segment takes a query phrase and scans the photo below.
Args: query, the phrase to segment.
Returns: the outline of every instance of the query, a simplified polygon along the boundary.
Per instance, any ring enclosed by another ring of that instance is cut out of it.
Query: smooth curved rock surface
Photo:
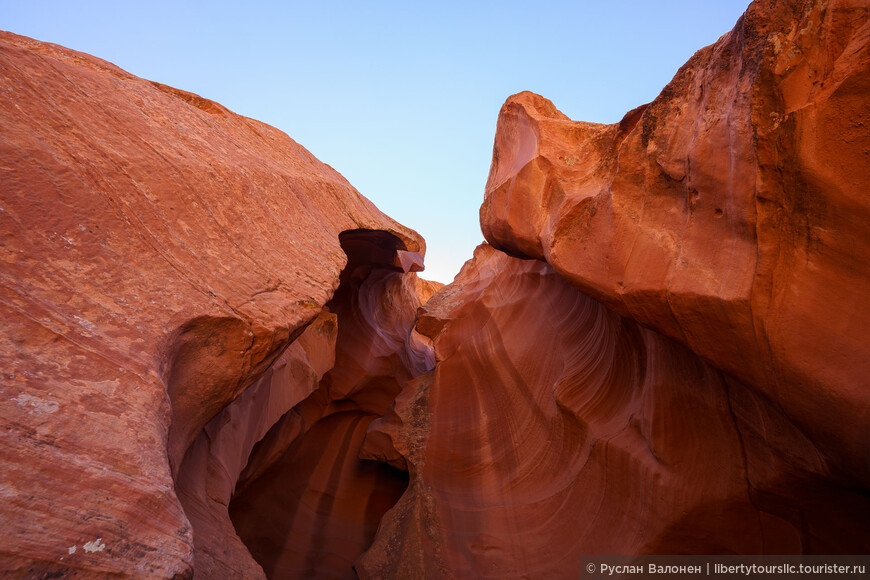
[[[396,454],[406,460],[411,477],[408,491],[385,517],[373,546],[356,565],[361,578],[577,578],[580,554],[751,553],[858,553],[870,545],[868,494],[839,480],[824,454],[771,402],[707,363],[680,344],[619,315],[572,287],[544,261],[514,259],[484,244],[453,282],[422,307],[417,329],[433,338],[437,362],[434,371],[420,376],[400,394],[392,411],[372,425],[362,453],[396,464]]]
[[[653,102],[628,113],[619,124],[603,125],[571,121],[543,97],[524,92],[508,99],[499,117],[491,170],[480,215],[483,232],[489,243],[512,254],[545,260],[574,285],[621,314],[676,339],[718,367],[752,387],[779,406],[844,474],[865,488],[870,486],[870,386],[870,342],[867,338],[870,316],[865,300],[870,293],[870,199],[870,107],[870,14],[864,1],[754,1],[732,31],[693,56]]]
[[[192,571],[194,539],[172,484],[185,453],[206,424],[264,374],[332,297],[346,261],[338,236],[345,231],[378,230],[398,240],[392,259],[412,270],[425,250],[421,237],[380,213],[338,174],[283,133],[191,93],[144,80],[89,55],[3,32],[0,36],[0,246],[0,365],[3,369],[0,445],[0,521],[4,522],[0,569],[29,577],[62,574],[68,577],[118,574],[142,578],[186,577]]]
[[[0,447],[0,570],[15,577],[252,578],[310,576],[344,578],[576,578],[578,555],[601,553],[863,553],[870,544],[870,349],[869,342],[870,248],[870,12],[862,1],[758,0],[723,39],[695,54],[657,98],[611,126],[571,121],[539,95],[524,92],[508,99],[500,115],[480,223],[488,241],[448,287],[421,280],[423,240],[379,212],[339,175],[280,132],[196,95],[135,77],[102,60],[0,31],[0,288],[2,388]]]
[[[193,528],[195,549],[195,578],[216,578],[237,576],[252,579],[265,575],[237,534],[227,510],[235,491],[236,485],[254,447],[284,415],[318,388],[319,379],[334,366],[337,325],[337,316],[325,309],[305,330],[302,335],[281,354],[259,380],[207,424],[186,454],[176,481],[176,491]]]
[[[341,284],[328,306],[338,320],[334,365],[323,377],[317,390],[282,417],[253,451],[228,509],[239,535],[269,578],[356,578],[352,564],[369,547],[384,513],[395,504],[407,486],[407,474],[384,464],[360,458],[360,449],[371,421],[385,415],[406,383],[435,365],[430,341],[412,330],[420,303],[418,278],[414,272],[396,272],[391,257],[378,251],[390,240],[374,238],[371,232],[342,236],[342,244],[349,258],[341,279]]]

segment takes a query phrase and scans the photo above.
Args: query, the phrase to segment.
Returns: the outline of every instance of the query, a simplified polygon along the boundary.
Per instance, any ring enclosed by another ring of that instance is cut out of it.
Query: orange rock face
[[[371,261],[398,272],[419,269],[424,241],[415,233],[387,218],[337,174],[281,132],[192,94],[137,78],[92,56],[0,32],[0,118],[0,257],[2,261],[0,359],[3,368],[0,445],[3,537],[0,569],[27,577],[120,574],[140,578],[191,575],[194,546],[230,546],[236,539],[195,538],[188,522],[203,517],[204,529],[230,534],[227,517],[211,512],[208,504],[225,502],[246,459],[245,452],[279,415],[315,390],[317,377],[330,368],[330,330],[320,311],[333,296],[347,258],[339,240],[341,232],[377,232]],[[197,508],[186,516],[176,495],[173,476],[205,469],[214,480],[180,483],[179,491]],[[196,557],[220,568],[222,555],[212,550]],[[230,425],[239,417],[258,424],[251,428]],[[205,434],[212,449],[195,444]],[[228,427],[213,423],[222,412]],[[240,572],[257,567],[248,558]]]
[[[870,414],[868,312],[862,305],[870,287],[869,191],[870,187],[870,11],[851,2],[755,2],[730,34],[694,56],[654,102],[629,112],[618,125],[572,122],[543,97],[524,92],[508,99],[500,114],[481,225],[492,246],[481,246],[454,283],[441,290],[421,309],[416,330],[433,339],[437,367],[409,384],[388,415],[373,424],[362,452],[395,465],[407,464],[411,477],[407,493],[386,516],[373,545],[356,566],[362,577],[576,577],[580,554],[745,553],[863,553],[870,544],[866,523],[870,517]]]
[[[527,92],[509,98],[500,115],[480,223],[487,240],[448,287],[420,279],[424,240],[381,213],[336,173],[282,133],[190,93],[138,78],[92,56],[0,32],[0,362],[3,368],[0,444],[0,571],[15,577],[254,578],[322,577],[345,578],[577,578],[580,554],[863,553],[870,544],[870,340],[870,267],[870,12],[861,2],[758,0],[723,39],[695,54],[657,98],[610,126],[571,121],[544,98]]]
[[[384,519],[373,546],[356,567],[364,578],[447,576],[490,578],[576,578],[579,554],[746,553],[859,553],[870,544],[868,495],[835,478],[827,458],[774,404],[747,386],[710,365],[682,345],[617,314],[572,287],[544,261],[515,259],[483,244],[457,278],[422,307],[417,329],[433,338],[437,361],[435,369],[412,382],[386,417],[374,423],[363,451],[390,460],[385,441],[407,461],[411,477],[408,491]]]
[[[282,417],[316,390],[319,380],[334,364],[337,329],[337,316],[325,309],[275,361],[266,372],[237,399],[207,424],[186,454],[176,481],[176,491],[194,530],[196,577],[214,578],[238,575],[248,578],[263,577],[262,567],[251,557],[249,550],[238,537],[227,510],[238,481],[253,448]]]
[[[360,460],[360,449],[371,421],[386,414],[405,383],[433,367],[434,357],[428,340],[412,331],[419,303],[417,275],[398,272],[386,267],[390,261],[378,262],[371,241],[382,242],[389,238],[374,238],[370,232],[342,237],[342,244],[349,258],[338,289],[327,307],[338,317],[334,364],[319,383],[318,389],[279,421],[253,451],[229,507],[235,529],[269,578],[319,577],[354,578],[353,563],[369,547],[384,513],[399,499],[407,486],[407,474],[378,462]]]
[[[784,411],[837,469],[865,487],[870,486],[870,389],[868,383],[870,309],[864,305],[870,292],[870,169],[870,15],[865,4],[841,0],[810,2],[761,0],[752,4],[733,30],[713,45],[698,51],[652,103],[629,112],[619,124],[601,125],[571,121],[544,98],[525,92],[510,98],[501,110],[481,222],[487,241],[510,254],[544,259],[573,285],[618,312],[683,343],[718,368],[743,381]]]

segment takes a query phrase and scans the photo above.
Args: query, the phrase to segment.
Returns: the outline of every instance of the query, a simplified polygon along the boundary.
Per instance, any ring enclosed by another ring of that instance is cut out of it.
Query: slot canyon
[[[98,57],[0,31],[0,356],[3,394],[0,404],[0,572],[11,578],[576,578],[581,554],[870,554],[870,56],[870,5],[856,0],[755,0],[729,33],[694,54],[655,99],[609,125],[570,120],[546,97],[527,91],[509,97],[498,113],[492,160],[479,214],[484,240],[449,285],[424,279],[426,243],[417,232],[385,215],[340,175],[284,133],[190,92],[139,78]]]

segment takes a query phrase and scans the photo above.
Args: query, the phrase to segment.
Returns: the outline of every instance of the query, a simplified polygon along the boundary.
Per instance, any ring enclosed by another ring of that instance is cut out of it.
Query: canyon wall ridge
[[[492,160],[479,217],[485,241],[448,285],[421,279],[426,244],[419,234],[385,215],[341,176],[283,133],[192,93],[133,76],[103,59],[0,31],[0,390],[0,573],[20,578],[576,578],[580,554],[863,554],[870,552],[870,308],[870,6],[855,0],[755,0],[728,34],[694,54],[656,99],[609,125],[570,120],[543,96],[527,91],[509,97],[499,113]]]

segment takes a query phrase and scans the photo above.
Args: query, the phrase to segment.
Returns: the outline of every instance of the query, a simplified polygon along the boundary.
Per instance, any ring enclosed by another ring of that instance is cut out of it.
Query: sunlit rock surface
[[[544,261],[515,259],[484,244],[455,280],[422,307],[417,329],[433,338],[437,361],[434,371],[420,376],[401,393],[389,415],[373,424],[362,453],[399,466],[406,460],[410,475],[409,489],[384,519],[373,545],[356,566],[361,577],[577,578],[579,554],[860,553],[870,544],[870,497],[837,475],[825,455],[771,401],[707,363],[681,344],[619,315],[572,287]]]
[[[838,0],[812,2],[761,0],[753,3],[731,32],[693,56],[653,102],[626,114],[620,124],[602,125],[571,121],[543,97],[524,92],[508,99],[499,117],[491,170],[480,215],[485,238],[496,247],[515,255],[544,259],[572,284],[621,314],[674,338],[776,404],[845,475],[870,487],[870,382],[870,308],[865,307],[870,288],[870,108],[870,12],[865,2]]]
[[[863,304],[870,293],[870,107],[870,12],[862,2],[755,2],[728,35],[694,55],[655,101],[627,113],[619,124],[603,125],[571,121],[542,96],[523,92],[508,99],[500,114],[481,221],[487,241],[455,281],[438,292],[420,312],[416,330],[434,340],[436,369],[412,382],[385,418],[374,423],[362,453],[410,470],[409,490],[385,517],[373,545],[356,566],[362,577],[576,577],[579,554],[744,553],[865,553],[870,543],[866,523],[870,518],[870,348],[867,340],[870,312]]]
[[[382,251],[396,271],[419,269],[423,239],[380,213],[339,175],[277,129],[237,115],[201,97],[132,76],[109,63],[78,52],[0,32],[0,289],[2,386],[0,448],[2,543],[0,569],[26,577],[120,574],[139,578],[185,576],[192,573],[194,537],[172,483],[188,450],[209,422],[252,385],[285,381],[293,389],[272,404],[249,400],[228,416],[264,421],[312,391],[304,376],[323,372],[328,354],[285,350],[332,298],[347,258],[339,240],[340,233],[375,229],[395,243]],[[225,499],[232,474],[245,466],[240,450],[252,441],[231,443],[218,491]],[[263,429],[255,425],[244,437]]]
[[[870,348],[868,344],[870,277],[870,14],[863,2],[754,2],[734,30],[692,57],[657,98],[610,126],[571,121],[546,99],[528,92],[510,97],[500,113],[480,222],[487,241],[450,286],[419,279],[425,247],[420,236],[383,215],[340,176],[282,133],[191,93],[139,79],[96,57],[0,32],[0,360],[3,366],[0,445],[0,571],[13,577],[312,578],[576,578],[581,553],[863,553],[870,544]]]

